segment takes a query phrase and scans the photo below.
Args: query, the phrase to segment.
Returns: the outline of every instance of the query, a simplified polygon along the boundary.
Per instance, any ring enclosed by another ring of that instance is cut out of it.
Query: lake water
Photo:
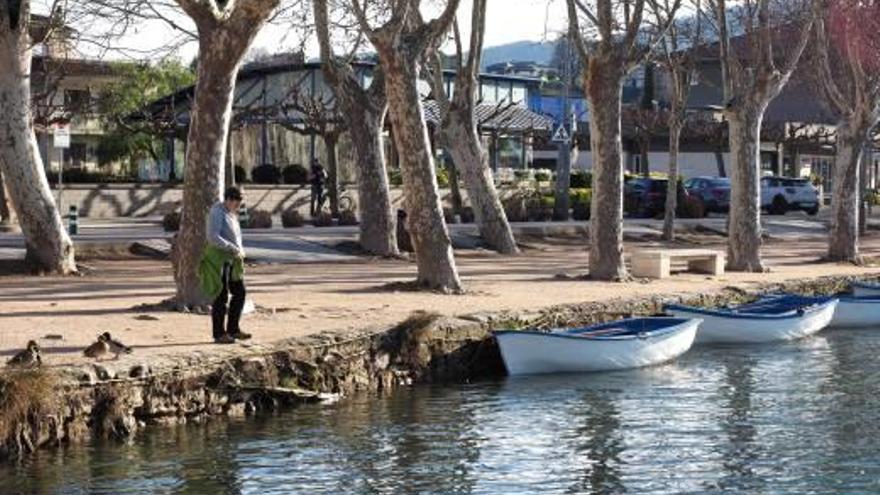
[[[514,378],[463,385],[414,387],[386,398],[354,397],[329,406],[309,406],[287,413],[243,421],[215,420],[206,425],[150,429],[128,446],[106,442],[40,453],[19,467],[0,467],[0,494],[17,493],[191,493],[195,494],[356,493],[543,493],[746,493],[751,494],[880,493],[880,331],[833,331],[797,343],[746,347],[696,348],[675,363],[650,369],[616,373]]]

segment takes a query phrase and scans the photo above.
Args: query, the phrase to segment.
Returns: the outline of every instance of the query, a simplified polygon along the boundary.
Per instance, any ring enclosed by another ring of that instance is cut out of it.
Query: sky
[[[484,46],[489,47],[522,40],[541,41],[555,39],[560,32],[565,29],[566,19],[565,0],[488,0],[487,11],[487,27]],[[178,45],[181,35],[160,21],[135,23],[127,30],[125,36],[114,43],[117,50],[108,51],[85,45],[79,47],[85,55],[116,59],[166,56],[171,51],[183,61],[190,61],[197,52],[197,45],[191,42],[173,49],[168,45]],[[273,53],[295,49],[301,46],[301,34],[292,34],[287,26],[268,25],[257,38],[251,50]],[[458,13],[463,35],[467,37],[470,31],[470,12],[473,0],[462,0]],[[317,48],[314,42],[307,42],[305,47],[308,58],[317,56]],[[36,12],[40,12],[39,3],[50,0],[34,0]],[[186,18],[181,15],[182,24],[186,24]]]

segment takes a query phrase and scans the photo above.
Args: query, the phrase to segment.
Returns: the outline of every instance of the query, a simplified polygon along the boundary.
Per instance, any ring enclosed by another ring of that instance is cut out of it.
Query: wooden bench
[[[721,251],[702,249],[646,249],[632,253],[632,275],[637,277],[656,278],[660,279],[670,277],[672,260],[682,260],[687,262],[688,271],[700,273],[705,273],[717,276],[724,274],[725,258],[725,253]]]

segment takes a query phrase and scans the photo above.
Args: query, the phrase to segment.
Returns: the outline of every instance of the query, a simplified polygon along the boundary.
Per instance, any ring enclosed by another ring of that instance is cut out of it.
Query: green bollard
[[[247,228],[250,220],[249,214],[248,210],[246,206],[242,205],[239,209],[239,222],[241,228]]]
[[[68,231],[69,235],[78,235],[78,211],[76,205],[69,205],[68,224]]]

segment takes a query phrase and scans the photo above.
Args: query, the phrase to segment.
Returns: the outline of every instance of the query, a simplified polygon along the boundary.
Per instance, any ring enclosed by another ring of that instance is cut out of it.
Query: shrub
[[[66,168],[63,173],[62,181],[66,184],[82,183],[89,184],[101,184],[138,182],[137,176],[127,175],[114,175],[98,171],[94,172],[82,169],[68,169]],[[58,180],[58,174],[55,170],[54,172],[47,172],[46,178],[50,184],[57,184]]]
[[[517,169],[518,170],[514,170],[514,176],[517,180],[521,181],[530,179],[531,175],[530,171],[529,170]]]
[[[582,188],[578,189],[570,189],[570,200],[571,204],[575,204],[582,203],[589,205],[591,201],[592,195],[592,189],[586,188]]]
[[[527,217],[526,205],[524,199],[517,194],[503,200],[503,206],[508,220],[514,222],[519,222],[526,221]]]
[[[333,218],[330,212],[326,211],[319,211],[313,219],[313,224],[317,227],[328,227],[333,225]]]
[[[472,207],[463,207],[461,214],[461,218],[463,223],[473,223],[475,220],[475,216],[474,211]]]
[[[450,179],[449,170],[446,168],[439,168],[438,166],[436,173],[437,180],[439,188],[444,188],[449,187],[450,183]]]
[[[273,221],[271,213],[265,210],[252,210],[250,214],[249,220],[245,226],[248,229],[269,229],[273,226]]]
[[[241,166],[236,165],[234,168],[234,174],[235,182],[238,184],[247,182],[247,174],[245,169]]]
[[[538,170],[537,172],[536,170],[534,177],[536,181],[541,182],[545,182],[549,181],[551,177],[551,173],[549,171],[545,170]]]
[[[453,208],[449,207],[443,207],[443,210],[442,208],[445,223],[450,224],[454,223],[454,212]]]
[[[527,221],[533,221],[544,222],[552,220],[553,216],[553,208],[539,205],[535,206],[531,206],[527,208]]]
[[[590,216],[591,201],[592,195],[592,189],[584,188],[580,189],[572,189],[570,192],[570,200],[572,207],[572,219],[581,221],[589,220]]]
[[[261,184],[279,184],[281,181],[281,172],[277,166],[265,164],[257,167],[252,170],[252,178],[254,183]]]
[[[282,226],[286,228],[292,228],[301,227],[305,224],[305,220],[302,214],[295,208],[291,207],[286,210],[281,214],[281,218]]]
[[[592,173],[585,171],[572,171],[570,178],[570,188],[592,188]]]
[[[398,186],[396,187],[402,186],[403,182],[401,172],[399,168],[393,169],[389,168],[388,172],[389,182],[391,186]]]
[[[555,205],[555,196],[552,194],[544,194],[539,198],[538,202],[538,206],[544,208],[548,208],[552,209]]]
[[[695,197],[687,196],[683,198],[683,200],[678,202],[677,216],[681,218],[701,218],[705,215],[703,204],[701,200]]]
[[[284,184],[291,184],[302,185],[308,183],[308,172],[305,167],[299,164],[294,164],[284,167],[282,173]]]
[[[165,232],[177,232],[180,227],[180,212],[175,211],[164,214],[162,222],[162,225]]]
[[[338,222],[339,225],[348,226],[356,225],[359,223],[357,215],[355,211],[351,209],[347,209],[340,211]]]
[[[591,206],[589,202],[584,203],[582,202],[575,202],[572,207],[572,219],[579,221],[585,221],[590,219]]]

